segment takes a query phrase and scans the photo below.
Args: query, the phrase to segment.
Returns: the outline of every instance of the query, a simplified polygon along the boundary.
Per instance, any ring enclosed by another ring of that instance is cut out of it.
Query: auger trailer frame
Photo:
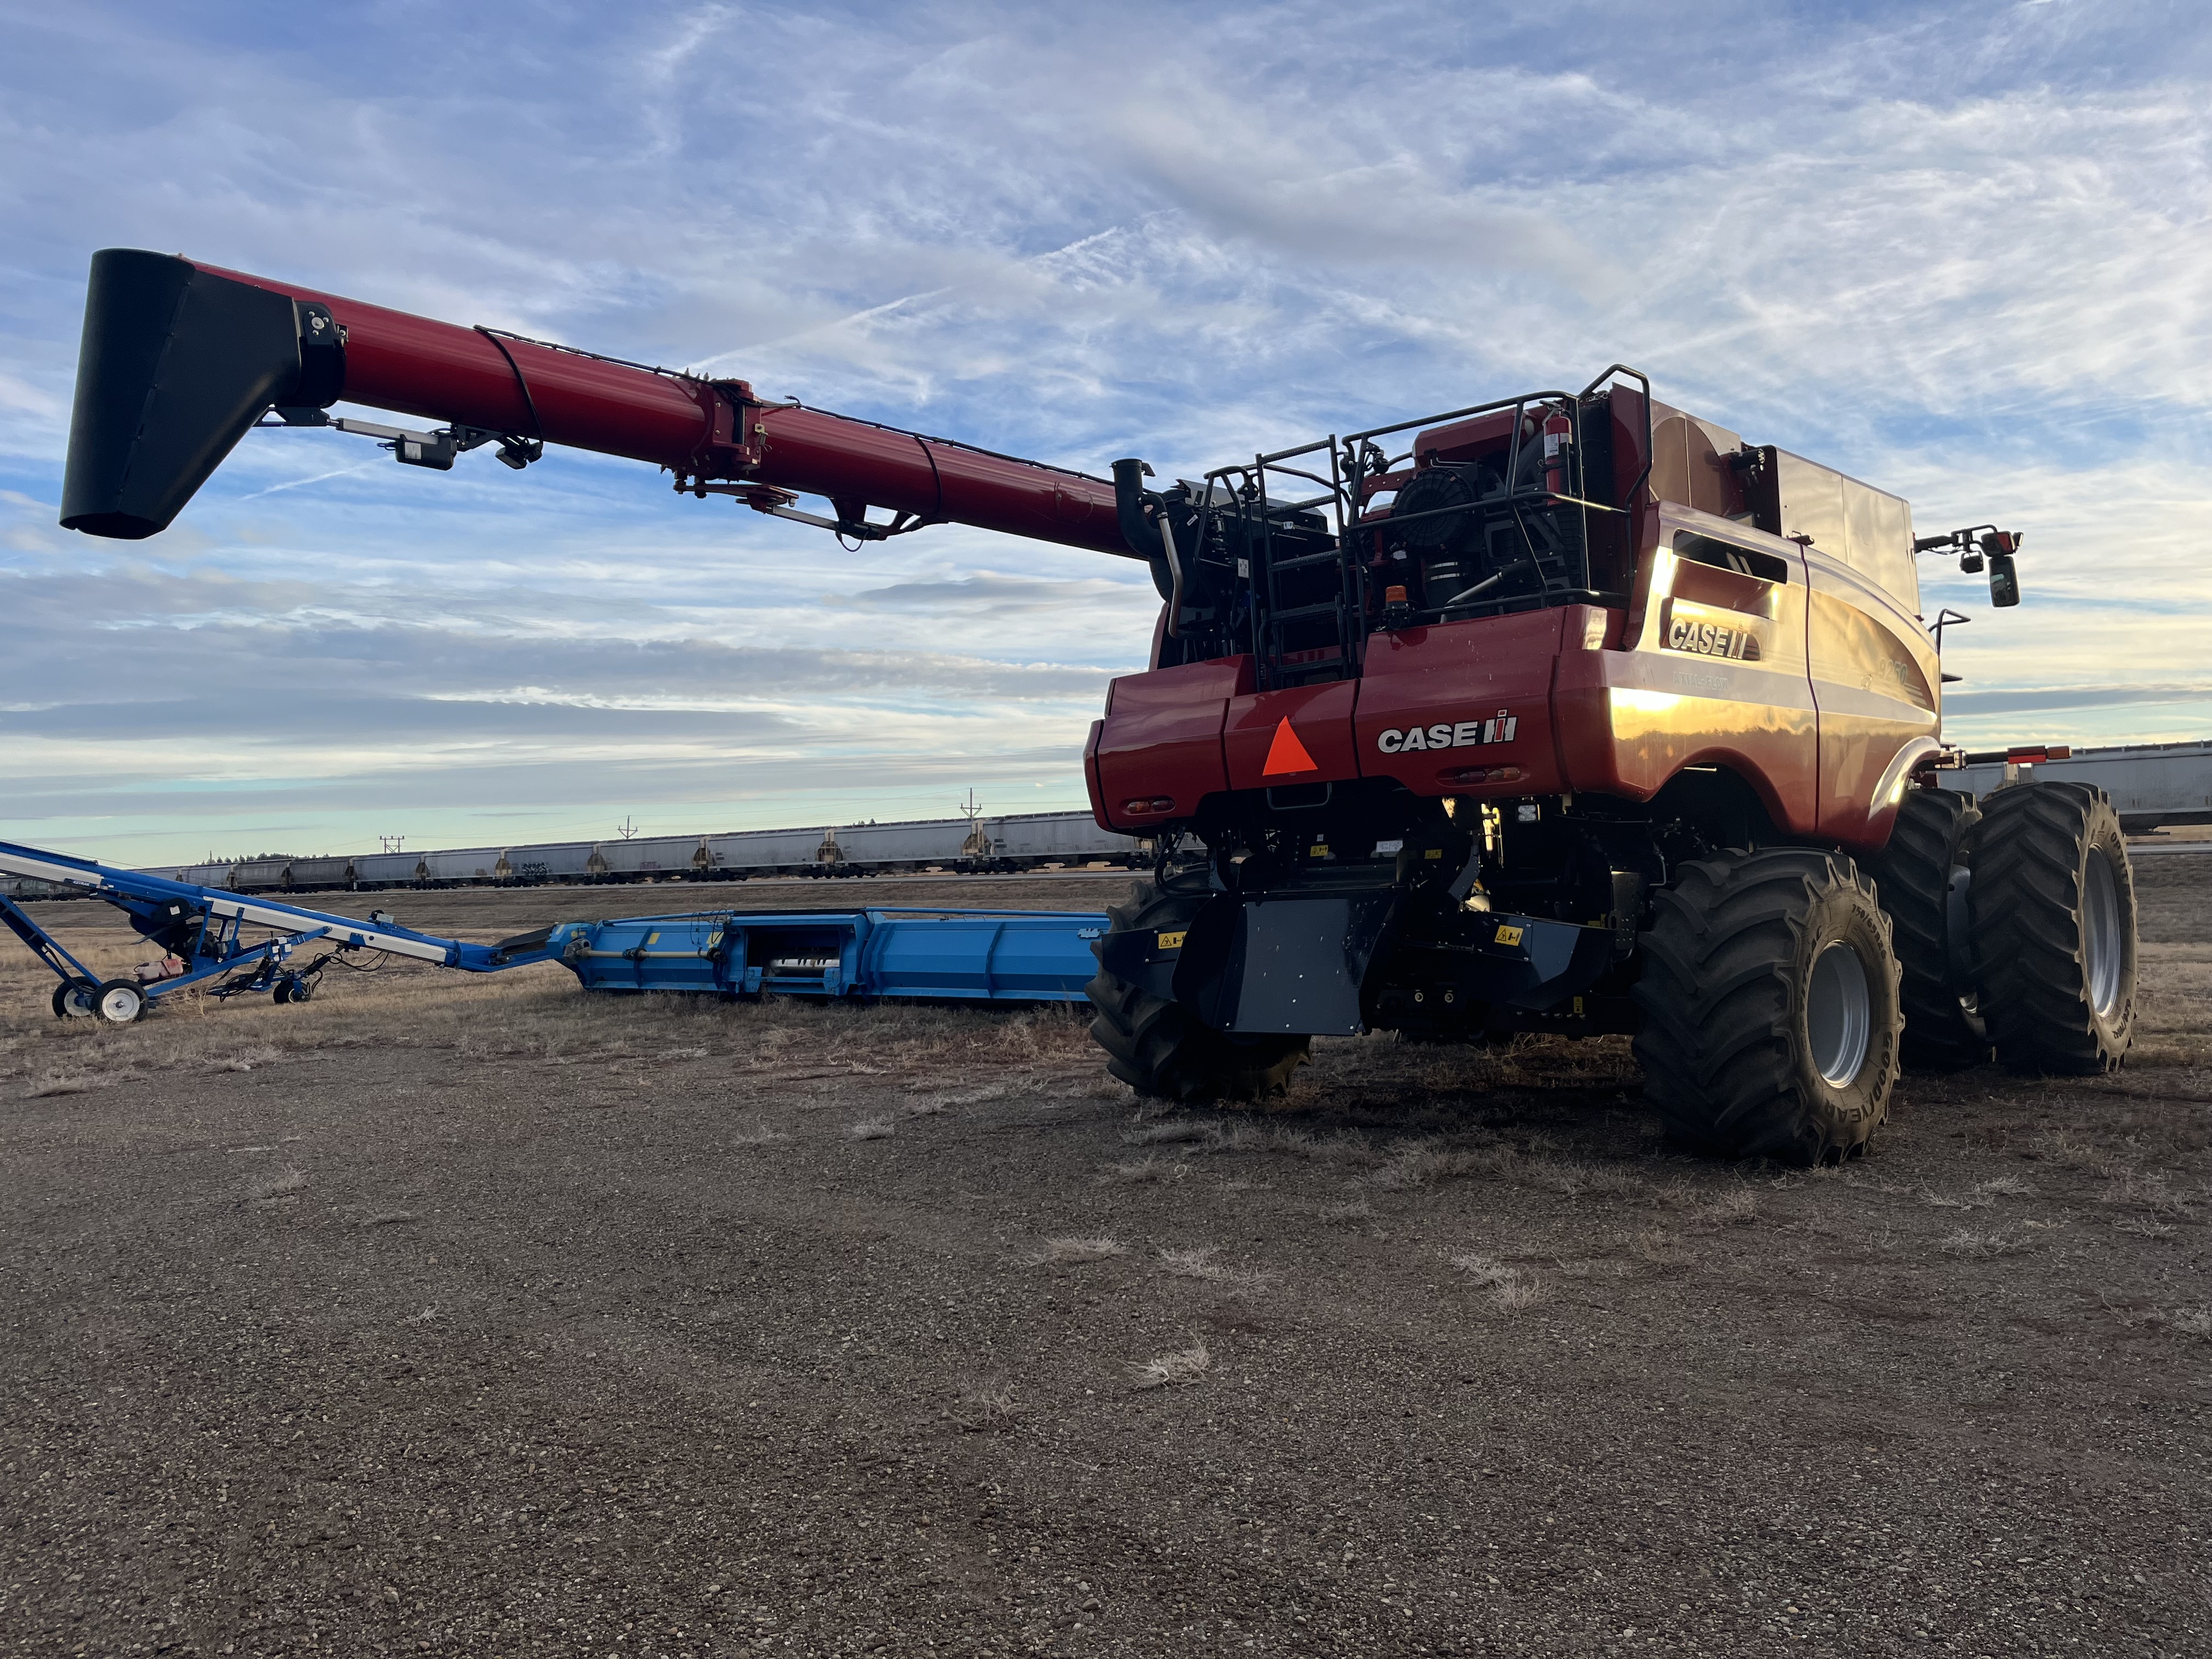
[[[1092,945],[1108,928],[1108,917],[1091,913],[872,909],[848,912],[758,914],[723,910],[557,924],[488,946],[405,929],[380,910],[363,921],[148,875],[46,850],[0,842],[0,871],[76,889],[125,911],[135,929],[177,967],[157,976],[100,979],[17,902],[0,896],[0,919],[56,976],[54,1014],[131,1024],[157,1001],[193,987],[221,1000],[267,992],[279,1004],[309,1001],[325,969],[360,952],[382,953],[478,975],[558,961],[589,991],[705,993],[732,999],[787,994],[827,999],[1081,1003],[1096,966]],[[270,928],[274,937],[250,943],[240,936],[245,927]]]

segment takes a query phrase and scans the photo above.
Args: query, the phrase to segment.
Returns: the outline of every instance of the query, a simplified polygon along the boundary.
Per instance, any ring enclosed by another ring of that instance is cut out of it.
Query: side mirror
[[[2010,553],[1992,552],[1989,556],[1988,562],[1990,599],[1993,605],[1999,608],[2018,606],[2021,597],[2014,557]]]

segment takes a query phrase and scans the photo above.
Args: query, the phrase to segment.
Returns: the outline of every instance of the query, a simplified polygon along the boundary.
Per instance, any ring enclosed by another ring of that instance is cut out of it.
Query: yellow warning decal
[[[1441,860],[1443,855],[1443,850],[1440,848],[1430,848],[1425,851],[1424,854],[1425,859],[1430,860]]]
[[[1496,930],[1495,943],[1508,945],[1516,945],[1522,942],[1524,929],[1518,926],[1502,924]]]
[[[658,942],[659,936],[658,931],[648,934],[646,943],[648,946]]]
[[[1158,948],[1163,951],[1178,950],[1182,947],[1186,938],[1186,931],[1160,932],[1158,937]]]

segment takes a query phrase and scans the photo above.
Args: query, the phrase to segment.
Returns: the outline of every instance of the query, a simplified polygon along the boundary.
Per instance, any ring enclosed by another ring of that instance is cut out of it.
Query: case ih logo
[[[1757,638],[1747,629],[1679,619],[1672,621],[1665,642],[1668,648],[1686,653],[1741,660],[1759,660],[1760,653]]]
[[[1492,719],[1382,731],[1377,738],[1377,748],[1383,753],[1398,753],[1513,742],[1517,728],[1517,718],[1501,708]]]

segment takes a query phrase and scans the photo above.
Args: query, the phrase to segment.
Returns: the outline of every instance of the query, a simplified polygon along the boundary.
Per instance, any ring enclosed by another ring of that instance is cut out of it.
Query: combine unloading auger
[[[467,328],[159,253],[112,248],[94,255],[61,514],[64,526],[104,537],[137,540],[164,531],[245,434],[272,414],[284,424],[337,427],[385,441],[402,463],[444,470],[464,451],[494,445],[500,459],[519,470],[556,443],[663,466],[683,492],[728,495],[758,509],[870,540],[950,521],[1129,557],[1109,481],[759,396],[742,380],[703,378],[590,354],[483,327]],[[326,415],[340,401],[444,423],[437,431],[410,431]],[[799,512],[791,505],[800,493],[829,498],[834,518]],[[868,520],[870,507],[888,511],[889,522]]]

